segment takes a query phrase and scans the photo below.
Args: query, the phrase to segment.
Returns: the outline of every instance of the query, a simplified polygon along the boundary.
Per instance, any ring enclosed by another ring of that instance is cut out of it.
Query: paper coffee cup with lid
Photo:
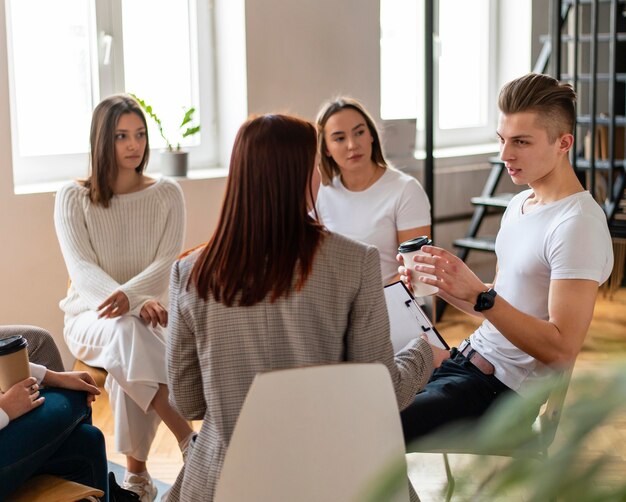
[[[415,255],[431,256],[423,251],[422,247],[426,245],[432,245],[432,240],[425,236],[421,236],[407,241],[400,244],[398,251],[403,257],[404,265],[410,275],[411,284],[413,289],[413,292],[416,297],[420,297],[432,295],[438,293],[438,288],[434,286],[419,281],[418,277],[423,276],[435,279],[437,278],[433,275],[417,271],[413,268],[417,263],[412,260]],[[430,266],[426,264],[419,264],[425,266]]]
[[[14,335],[0,340],[0,391],[6,392],[15,384],[31,376],[30,371],[27,349],[27,340],[20,335]]]

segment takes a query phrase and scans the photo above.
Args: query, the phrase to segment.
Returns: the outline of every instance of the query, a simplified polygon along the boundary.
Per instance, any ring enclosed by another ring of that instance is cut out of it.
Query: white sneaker
[[[134,474],[131,474],[123,483],[122,487],[139,495],[141,502],[153,502],[155,499],[158,491],[150,476],[146,477]]]

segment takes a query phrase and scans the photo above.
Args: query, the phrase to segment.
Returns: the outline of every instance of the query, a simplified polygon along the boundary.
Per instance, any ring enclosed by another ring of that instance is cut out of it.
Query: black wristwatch
[[[482,292],[477,296],[477,300],[474,306],[474,311],[481,312],[487,310],[493,307],[497,293],[492,287],[489,290]]]

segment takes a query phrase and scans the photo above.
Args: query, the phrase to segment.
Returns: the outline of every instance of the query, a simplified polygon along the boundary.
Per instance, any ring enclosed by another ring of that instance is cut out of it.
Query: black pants
[[[443,362],[441,366],[434,371],[428,384],[415,398],[414,402],[400,413],[406,444],[410,443],[414,440],[430,433],[442,426],[461,420],[474,419],[481,416],[500,396],[514,392],[492,375],[485,375],[461,354],[453,348],[453,357]]]

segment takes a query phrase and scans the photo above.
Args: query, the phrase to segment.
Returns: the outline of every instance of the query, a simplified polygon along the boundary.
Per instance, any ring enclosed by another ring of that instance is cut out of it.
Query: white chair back
[[[391,468],[406,468],[405,450],[396,398],[388,370],[383,364],[346,363],[281,370],[260,374],[255,378],[244,403],[227,452],[215,496],[215,502],[249,501],[264,502],[296,501],[303,502],[361,501],[372,485]],[[408,478],[400,479],[399,492],[385,500],[408,501]]]

